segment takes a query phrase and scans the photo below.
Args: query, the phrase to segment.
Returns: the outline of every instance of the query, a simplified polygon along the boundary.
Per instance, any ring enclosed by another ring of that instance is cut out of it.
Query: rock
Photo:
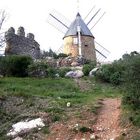
[[[17,137],[12,140],[24,140],[20,137]]]
[[[29,40],[34,40],[34,34],[30,33],[28,33],[27,36],[27,38],[31,39]]]
[[[75,66],[73,67],[78,66],[79,66],[79,63],[77,62],[73,62],[72,61],[71,66]]]
[[[17,35],[20,36],[26,37],[25,36],[25,32],[23,27],[19,27],[17,31]]]
[[[0,74],[0,78],[3,78],[5,76],[1,75]]]
[[[36,128],[44,127],[45,125],[42,120],[41,118],[38,118],[33,120],[27,121],[25,121],[19,122],[13,125],[12,126],[13,129],[10,130],[8,134],[7,132],[7,136],[14,137],[19,135],[22,134],[28,133],[31,129]]]
[[[79,129],[79,124],[75,124],[73,128],[73,130],[78,131]]]
[[[55,73],[55,77],[57,77],[57,78],[61,76],[57,73],[56,75]]]
[[[73,77],[75,75],[74,71],[70,71],[66,73],[65,77]]]
[[[94,140],[96,138],[95,134],[91,134],[90,136],[90,140]]]
[[[77,70],[75,71],[70,71],[66,73],[65,77],[78,78],[80,78],[84,75],[82,71],[81,70]]]
[[[89,72],[89,76],[95,76],[96,72],[100,69],[99,68],[95,68],[93,69]]]

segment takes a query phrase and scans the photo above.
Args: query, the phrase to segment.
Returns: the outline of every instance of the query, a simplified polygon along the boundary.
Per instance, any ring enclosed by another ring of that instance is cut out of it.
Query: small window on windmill
[[[84,43],[84,46],[87,47],[88,47],[88,43]]]
[[[74,37],[76,38],[73,38],[73,44],[76,45],[78,44],[78,38]]]

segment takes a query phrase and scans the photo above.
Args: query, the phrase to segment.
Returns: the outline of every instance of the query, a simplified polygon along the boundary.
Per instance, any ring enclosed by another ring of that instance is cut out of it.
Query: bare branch
[[[3,11],[0,11],[0,31],[1,29],[3,24],[6,18],[6,14],[5,10],[1,10]]]
[[[4,36],[4,32],[2,32],[2,27],[6,19],[7,15],[5,11],[6,10],[0,10],[0,48],[3,47],[3,46],[5,42]]]

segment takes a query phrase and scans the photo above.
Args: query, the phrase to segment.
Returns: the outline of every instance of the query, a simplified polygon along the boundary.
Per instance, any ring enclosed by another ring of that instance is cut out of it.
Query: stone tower
[[[73,21],[65,35],[63,39],[64,39],[64,46],[63,53],[67,54],[71,54],[71,56],[75,57],[79,55],[81,55],[85,58],[89,60],[96,61],[96,55],[95,50],[94,37],[90,31],[87,26],[84,22],[79,13],[78,13],[75,20]],[[80,39],[79,41],[78,33],[77,28],[80,27]],[[80,53],[79,50],[79,42],[80,40],[80,49]]]
[[[34,35],[32,33],[28,33],[26,38],[25,36],[25,32],[23,27],[19,27],[17,31],[17,35],[15,32],[15,30],[12,26],[5,34],[6,47],[5,50],[5,55],[26,55],[30,56],[34,59],[36,59],[40,58],[40,46],[34,39]]]

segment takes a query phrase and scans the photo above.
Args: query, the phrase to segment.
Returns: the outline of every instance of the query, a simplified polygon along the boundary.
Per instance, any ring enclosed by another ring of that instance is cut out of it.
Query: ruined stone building
[[[85,56],[83,57],[89,60],[96,61],[96,54],[95,50],[94,37],[91,32],[88,28],[86,24],[84,22],[79,13],[78,13],[75,20],[72,22],[70,26],[63,39],[64,39],[64,46],[63,53],[67,54],[71,54],[74,57],[78,56],[79,55]],[[80,29],[79,28],[80,34],[80,46],[81,50],[79,52],[79,45],[78,30],[78,26]]]
[[[15,32],[15,30],[12,26],[5,34],[6,47],[5,50],[5,55],[26,55],[30,56],[34,59],[36,59],[40,58],[40,46],[37,41],[34,40],[34,34],[30,33],[29,32],[25,38],[25,32],[23,27],[19,27],[17,31],[17,35]]]

